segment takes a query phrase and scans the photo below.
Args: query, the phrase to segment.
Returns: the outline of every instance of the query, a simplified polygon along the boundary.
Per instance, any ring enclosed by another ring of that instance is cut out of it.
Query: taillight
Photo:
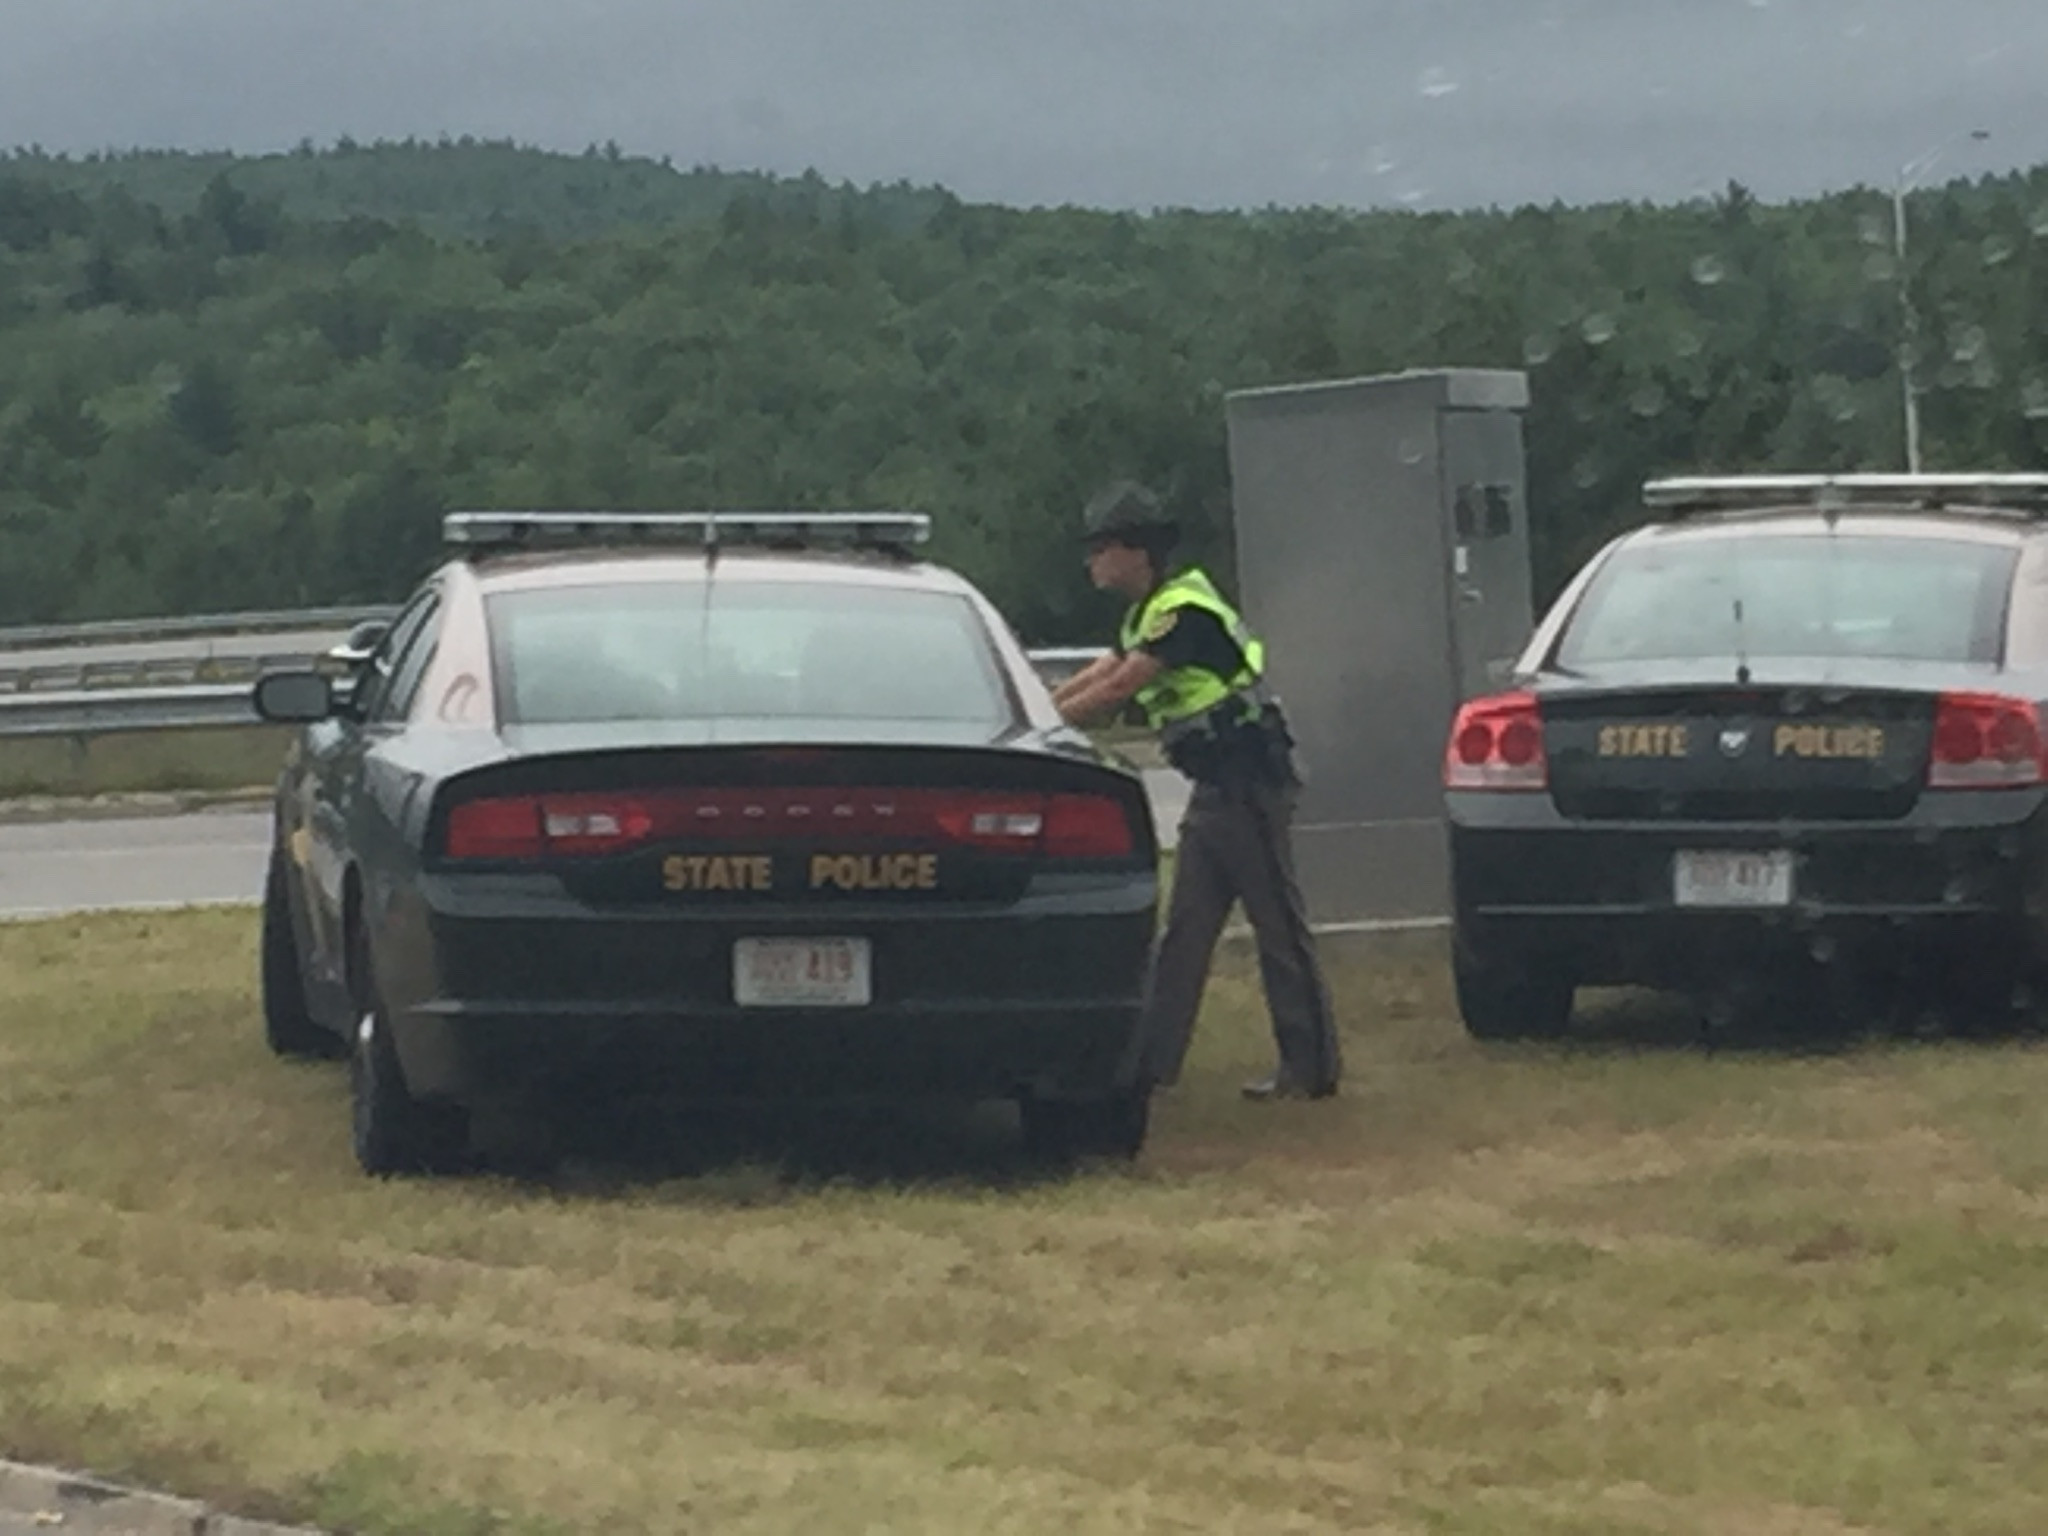
[[[1938,698],[1927,779],[1929,789],[2030,787],[2048,780],[2044,767],[2044,741],[2039,713],[2033,702],[1984,693],[1948,693]]]
[[[658,842],[823,846],[961,846],[1062,859],[1129,858],[1136,846],[1135,833],[1123,805],[1116,799],[1085,794],[850,787],[765,787],[740,789],[726,787],[492,797],[458,803],[450,809],[443,848],[450,860],[507,861],[603,856]]]
[[[1048,800],[1042,849],[1044,855],[1054,858],[1122,858],[1132,855],[1135,845],[1130,821],[1122,805],[1108,798],[1079,795],[1053,795]]]
[[[1547,766],[1540,713],[1533,694],[1513,693],[1470,700],[1461,707],[1451,731],[1445,759],[1444,780],[1446,788],[1457,790],[1543,790],[1547,785]]]
[[[631,797],[584,794],[487,798],[457,804],[450,812],[445,847],[450,859],[495,860],[598,855],[623,851],[651,838],[657,823],[651,808]]]

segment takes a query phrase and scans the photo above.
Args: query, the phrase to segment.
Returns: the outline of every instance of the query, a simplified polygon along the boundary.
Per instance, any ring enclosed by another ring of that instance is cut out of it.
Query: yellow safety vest
[[[1264,648],[1202,570],[1193,567],[1170,578],[1141,603],[1132,605],[1123,620],[1120,637],[1122,649],[1127,653],[1167,633],[1172,615],[1181,608],[1193,608],[1215,615],[1242,653],[1243,665],[1235,676],[1226,678],[1204,667],[1184,666],[1167,669],[1137,693],[1135,700],[1153,729],[1161,731],[1205,715],[1233,699],[1243,699],[1247,718],[1263,703]]]

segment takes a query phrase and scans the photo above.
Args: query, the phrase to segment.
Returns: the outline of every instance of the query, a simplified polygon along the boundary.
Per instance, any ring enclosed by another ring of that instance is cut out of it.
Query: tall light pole
[[[1902,320],[1899,359],[1907,465],[1908,473],[1919,474],[1921,467],[1919,414],[1913,364],[1917,341],[1918,322],[1911,296],[1907,257],[1907,193],[1950,147],[1965,138],[1981,143],[1990,137],[1988,130],[1976,129],[1955,135],[1900,168],[1893,189],[1894,250]]]

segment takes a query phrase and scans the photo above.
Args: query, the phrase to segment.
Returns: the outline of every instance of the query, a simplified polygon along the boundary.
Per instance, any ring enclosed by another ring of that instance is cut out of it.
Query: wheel
[[[1560,1037],[1569,1027],[1576,989],[1568,976],[1539,964],[1481,952],[1461,935],[1453,941],[1453,978],[1458,1009],[1469,1035],[1479,1040],[1549,1039]]]
[[[1063,1163],[1095,1157],[1127,1162],[1136,1158],[1143,1148],[1149,1128],[1150,1092],[1130,1090],[1105,1099],[1072,1100],[1026,1097],[1020,1107],[1026,1150],[1036,1158]]]
[[[353,1152],[362,1171],[376,1177],[453,1171],[466,1147],[466,1127],[460,1110],[450,1106],[424,1104],[413,1098],[404,1081],[403,1071],[367,961],[367,946],[355,939],[350,946],[357,959],[351,967],[351,980],[363,1002],[350,1051],[351,1133]]]
[[[276,1055],[286,1058],[334,1058],[342,1053],[342,1040],[314,1020],[308,1007],[298,943],[291,911],[286,869],[281,852],[273,852],[266,877],[260,940],[260,975],[266,1043]]]

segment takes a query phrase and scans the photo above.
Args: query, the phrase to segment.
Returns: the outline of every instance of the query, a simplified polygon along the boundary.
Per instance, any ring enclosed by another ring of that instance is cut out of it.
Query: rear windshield
[[[1567,669],[1643,660],[1735,657],[1838,658],[1870,657],[1941,663],[1988,663],[2000,660],[2006,597],[2017,552],[2007,546],[1971,542],[1875,536],[1817,535],[1718,539],[1642,545],[1617,551],[1589,584],[1559,643],[1554,660]]]
[[[502,593],[487,599],[503,722],[525,724],[744,717],[1006,724],[1013,713],[986,627],[961,595],[819,583],[776,582],[721,585],[630,583]]]

